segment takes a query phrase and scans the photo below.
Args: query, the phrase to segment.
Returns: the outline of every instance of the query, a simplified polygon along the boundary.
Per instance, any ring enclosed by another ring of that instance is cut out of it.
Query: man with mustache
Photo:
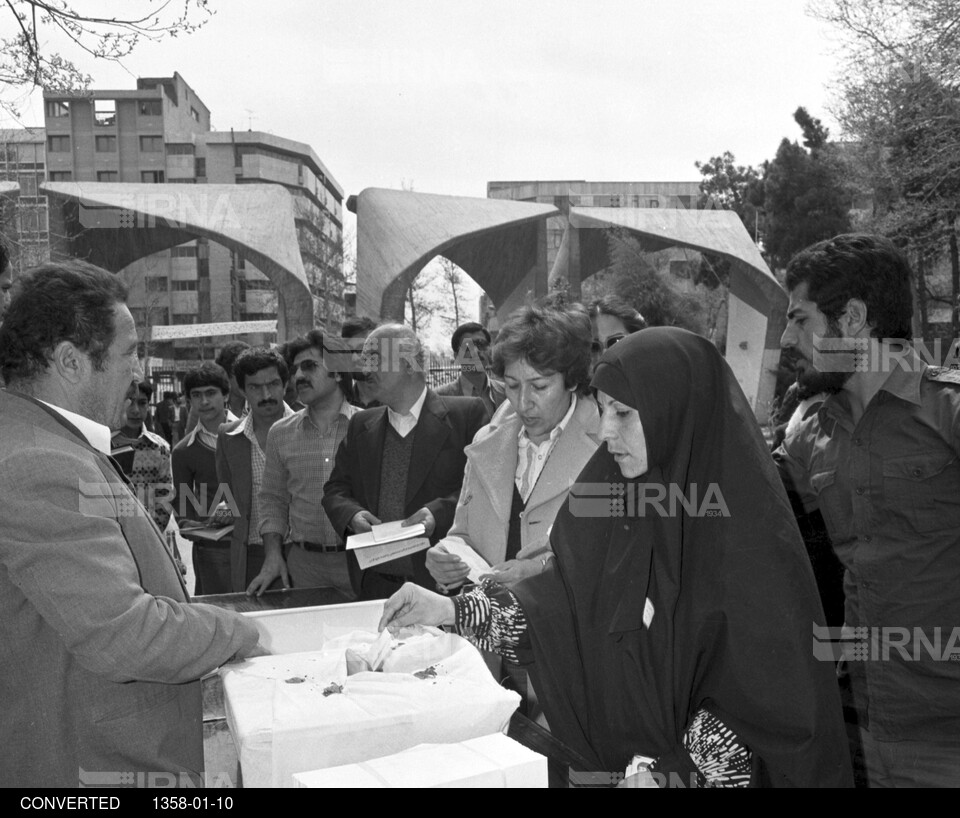
[[[233,362],[233,375],[250,411],[244,417],[220,428],[216,453],[217,476],[221,483],[228,486],[237,512],[230,544],[230,591],[241,593],[260,572],[266,557],[260,527],[262,519],[260,494],[266,460],[267,436],[271,427],[280,419],[294,414],[283,400],[289,370],[282,356],[275,350],[264,348],[247,348]]]
[[[911,272],[903,255],[887,238],[853,233],[815,244],[795,256],[787,267],[786,284],[790,298],[782,346],[799,354],[801,372],[818,371],[829,395],[815,415],[804,421],[775,454],[786,481],[795,487],[807,510],[820,509],[836,553],[844,565],[846,643],[841,668],[847,672],[855,705],[866,776],[871,786],[960,786],[960,478],[960,371],[926,365],[909,343],[912,314]]]
[[[286,587],[334,587],[350,599],[356,598],[351,586],[343,540],[338,536],[320,503],[324,484],[332,472],[337,448],[345,436],[350,418],[358,411],[346,398],[352,391],[349,354],[342,354],[341,341],[314,330],[289,342],[285,349],[298,399],[306,408],[279,422],[271,429],[267,439],[266,462],[261,492],[262,516],[260,528],[265,550],[265,560],[261,570],[248,584],[247,593],[259,595],[277,579]],[[282,548],[288,542],[286,556]]]

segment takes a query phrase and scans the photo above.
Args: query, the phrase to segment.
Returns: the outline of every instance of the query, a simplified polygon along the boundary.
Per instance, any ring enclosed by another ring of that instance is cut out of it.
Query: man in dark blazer
[[[215,457],[218,480],[229,488],[233,502],[232,507],[238,514],[233,518],[234,528],[231,534],[230,553],[230,591],[243,593],[262,568],[265,556],[263,541],[258,527],[261,521],[259,495],[264,471],[267,434],[276,421],[294,414],[283,398],[289,370],[284,359],[277,351],[266,348],[246,348],[233,363],[233,375],[250,411],[242,418],[220,426]]]
[[[415,334],[407,327],[390,323],[375,330],[364,342],[362,359],[364,380],[381,406],[359,412],[351,418],[346,436],[337,453],[333,474],[324,488],[323,507],[337,532],[345,536],[369,531],[374,524],[398,520],[423,523],[432,544],[438,542],[451,526],[465,468],[464,448],[486,421],[486,411],[478,398],[442,398],[426,387],[423,349]],[[361,571],[352,553],[350,559],[352,578],[360,599],[385,599],[409,580],[433,589],[435,584],[425,568],[423,551]]]
[[[0,691],[0,787],[74,787],[86,785],[197,785],[203,782],[201,677],[235,656],[247,655],[258,643],[258,630],[243,616],[207,605],[191,604],[179,571],[157,526],[129,488],[110,453],[110,428],[123,424],[125,399],[131,384],[142,379],[135,323],[125,303],[126,289],[119,277],[81,261],[45,264],[25,275],[0,328],[0,370],[8,388],[0,391]]]

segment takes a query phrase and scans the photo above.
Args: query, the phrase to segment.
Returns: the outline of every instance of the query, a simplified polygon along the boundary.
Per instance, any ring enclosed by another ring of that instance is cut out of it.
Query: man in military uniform
[[[799,356],[801,368],[813,367],[823,374],[830,397],[775,454],[785,479],[797,491],[808,510],[820,507],[835,549],[845,568],[845,664],[856,708],[867,778],[871,786],[960,786],[960,372],[926,365],[908,342],[912,313],[910,274],[905,258],[889,240],[869,235],[844,235],[810,246],[791,260],[785,279],[790,298],[782,346]]]

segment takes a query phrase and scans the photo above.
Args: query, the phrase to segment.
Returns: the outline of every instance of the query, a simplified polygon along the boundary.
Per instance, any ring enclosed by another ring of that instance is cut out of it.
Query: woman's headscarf
[[[551,540],[556,567],[515,587],[528,618],[535,659],[531,672],[552,731],[603,770],[621,771],[635,753],[661,758],[682,757],[681,739],[692,718],[702,707],[720,718],[754,754],[755,781],[800,786],[849,784],[850,764],[833,666],[813,657],[813,625],[824,620],[811,569],[781,482],[747,401],[728,365],[709,340],[675,328],[649,328],[629,336],[603,354],[591,385],[639,412],[648,447],[648,473],[627,481],[604,444],[588,462],[554,524]],[[597,511],[597,498],[610,496],[610,512]]]

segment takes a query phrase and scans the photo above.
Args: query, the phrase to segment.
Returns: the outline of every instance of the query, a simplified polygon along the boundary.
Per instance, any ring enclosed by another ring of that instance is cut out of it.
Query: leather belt
[[[338,545],[326,545],[319,543],[304,541],[294,541],[294,544],[300,546],[306,551],[310,552],[329,553],[337,552],[341,550]]]

